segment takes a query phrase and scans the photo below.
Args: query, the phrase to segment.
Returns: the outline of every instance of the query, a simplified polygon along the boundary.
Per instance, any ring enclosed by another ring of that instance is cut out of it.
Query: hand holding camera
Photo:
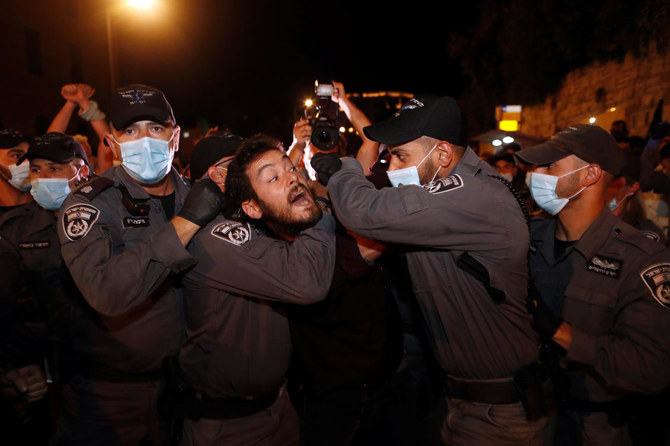
[[[330,83],[319,83],[317,80],[315,91],[316,96],[315,103],[316,114],[312,117],[308,117],[308,122],[312,129],[310,141],[313,146],[322,151],[329,151],[336,147],[340,140],[339,133],[336,123],[337,121],[339,108],[337,102],[333,102],[333,96],[340,93],[336,93],[335,87]]]

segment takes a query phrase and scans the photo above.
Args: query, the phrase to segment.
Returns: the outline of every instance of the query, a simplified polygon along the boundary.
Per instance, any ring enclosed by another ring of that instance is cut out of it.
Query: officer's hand
[[[181,210],[177,215],[199,226],[204,226],[216,216],[224,206],[224,197],[220,189],[215,182],[208,178],[204,178],[193,183]]]
[[[317,174],[318,181],[326,187],[330,178],[330,177],[340,169],[342,165],[339,154],[318,152],[310,159],[310,164]]]
[[[14,369],[6,373],[6,379],[15,387],[18,392],[22,394],[26,401],[31,402],[42,399],[47,392],[48,388],[46,382],[44,374],[39,366],[34,364],[17,369]]]
[[[561,318],[553,314],[551,310],[547,307],[542,298],[538,298],[535,302],[534,309],[532,309],[533,319],[533,329],[539,333],[539,334],[551,339],[556,332],[563,321]]]

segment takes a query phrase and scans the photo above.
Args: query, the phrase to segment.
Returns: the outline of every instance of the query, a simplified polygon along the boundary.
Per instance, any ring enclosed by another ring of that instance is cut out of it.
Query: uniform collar
[[[467,147],[463,155],[458,162],[450,174],[450,175],[457,174],[464,176],[473,176],[477,174],[482,168],[482,164],[483,162],[475,152],[469,147]]]
[[[603,209],[579,240],[578,239],[570,250],[575,250],[587,259],[594,257],[610,237],[612,231],[617,231],[616,224],[618,220],[605,206]],[[548,263],[554,263],[558,260],[554,258],[554,242],[557,224],[557,219],[555,217],[545,224],[549,225],[546,230],[538,231],[533,231],[534,235],[531,240],[531,244]]]
[[[619,220],[611,212],[605,205],[600,213],[582,236],[573,247],[578,251],[587,259],[594,257],[610,237],[612,231],[617,231],[615,226]]]
[[[125,172],[122,166],[118,166],[110,169],[108,177],[115,181],[115,187],[123,183],[133,199],[146,199],[151,198],[144,188]],[[177,171],[173,166],[168,174],[172,176],[173,185],[175,190],[175,195],[178,200],[181,198],[185,197],[188,190],[188,186],[185,180]]]

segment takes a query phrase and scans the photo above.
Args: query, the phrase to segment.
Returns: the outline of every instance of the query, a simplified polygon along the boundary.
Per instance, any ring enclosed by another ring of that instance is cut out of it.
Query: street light
[[[114,46],[112,27],[112,17],[114,5],[110,2],[105,10],[108,58],[110,86],[110,95],[117,86],[118,79],[118,67],[116,61],[116,54]],[[125,4],[117,5],[115,6],[127,6],[136,9],[141,9],[145,10],[154,5],[155,1],[153,0],[126,0]]]
[[[142,9],[146,9],[152,6],[154,2],[153,0],[128,0],[128,4],[134,7]]]

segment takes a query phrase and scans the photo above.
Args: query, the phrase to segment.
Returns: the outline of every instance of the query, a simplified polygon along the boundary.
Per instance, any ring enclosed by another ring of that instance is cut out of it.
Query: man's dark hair
[[[239,217],[241,205],[244,201],[251,199],[258,199],[257,195],[253,189],[250,179],[247,173],[247,167],[265,153],[272,150],[276,150],[285,151],[283,145],[278,139],[268,135],[262,134],[257,134],[243,141],[237,151],[234,158],[227,167],[226,186],[225,192],[226,202],[226,208],[225,215],[228,217]]]

